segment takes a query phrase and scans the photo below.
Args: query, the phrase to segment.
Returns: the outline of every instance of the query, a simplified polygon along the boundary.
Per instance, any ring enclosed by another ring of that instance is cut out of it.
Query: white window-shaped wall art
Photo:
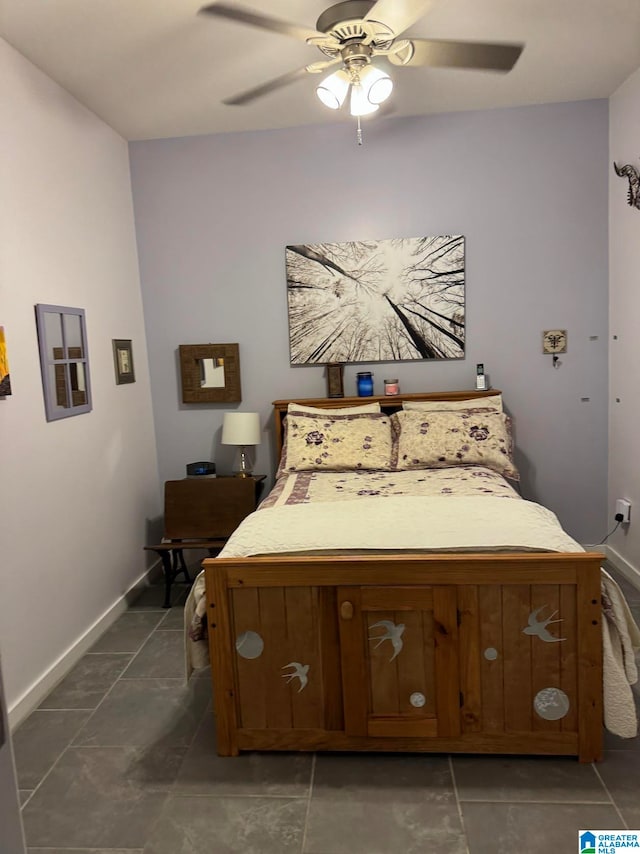
[[[89,412],[92,407],[84,309],[39,304],[35,306],[46,417],[50,421]]]

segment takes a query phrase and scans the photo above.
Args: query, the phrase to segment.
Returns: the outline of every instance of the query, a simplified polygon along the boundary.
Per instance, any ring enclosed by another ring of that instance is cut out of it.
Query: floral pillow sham
[[[472,410],[423,412],[402,410],[391,416],[396,441],[394,447],[394,464],[397,469],[441,468],[462,465],[483,465],[508,478],[519,480],[519,474],[512,460],[513,445],[509,418],[502,413],[490,410]]]
[[[278,475],[307,470],[318,471],[389,470],[391,466],[392,452],[392,441],[390,417],[382,413],[335,415],[318,415],[294,411],[288,413],[285,424],[286,434]]]

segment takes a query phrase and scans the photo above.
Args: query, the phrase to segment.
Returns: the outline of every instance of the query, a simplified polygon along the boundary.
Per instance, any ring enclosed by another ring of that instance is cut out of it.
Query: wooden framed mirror
[[[179,345],[182,389],[182,402],[187,403],[224,403],[241,401],[241,392],[239,350],[239,344],[202,344],[198,345]]]

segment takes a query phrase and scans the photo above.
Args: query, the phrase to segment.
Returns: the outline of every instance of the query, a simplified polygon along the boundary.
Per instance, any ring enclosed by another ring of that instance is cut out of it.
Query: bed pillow
[[[502,412],[503,410],[501,394],[458,400],[447,401],[443,400],[423,401],[403,401],[403,409],[409,411],[456,411],[468,409],[492,409]]]
[[[322,415],[293,411],[287,415],[285,439],[278,475],[307,470],[322,471],[387,470],[391,469],[392,443],[390,417],[382,413],[336,415],[326,413]]]
[[[288,412],[300,412],[310,414],[325,414],[336,415],[363,414],[380,413],[380,403],[371,403],[347,407],[325,408],[319,408],[307,406],[293,402],[288,404]]]
[[[513,446],[509,418],[505,414],[492,410],[473,410],[422,412],[412,411],[401,411],[391,416],[394,427],[394,462],[397,469],[439,468],[463,465],[478,465],[485,466],[506,477],[518,480],[519,474],[512,460]]]

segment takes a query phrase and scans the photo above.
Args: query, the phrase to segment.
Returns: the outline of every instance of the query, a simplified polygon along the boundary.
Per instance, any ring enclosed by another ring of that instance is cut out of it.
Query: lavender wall
[[[601,538],[606,521],[607,447],[607,251],[608,102],[584,102],[372,122],[365,127],[365,146],[357,147],[353,124],[132,143],[130,147],[134,203],[161,479],[183,476],[185,462],[215,457],[221,470],[229,466],[228,449],[218,445],[223,406],[181,405],[176,352],[180,343],[240,342],[244,410],[260,410],[266,423],[275,397],[325,395],[323,368],[289,367],[284,258],[285,244],[454,233],[466,235],[467,297],[467,358],[462,361],[372,365],[378,392],[386,375],[398,376],[404,391],[472,388],[477,360],[484,362],[494,386],[503,389],[515,423],[524,494],[555,509],[569,533],[587,543]],[[541,330],[558,327],[569,330],[569,351],[556,371],[541,350]],[[272,472],[271,448],[266,434],[258,455],[258,470]],[[346,370],[346,393],[354,393],[356,365]]]
[[[627,204],[628,181],[616,175],[611,164],[614,160],[618,165],[631,164],[638,168],[640,125],[640,68],[625,81],[610,99],[610,159],[609,170],[610,192],[610,318],[611,322],[610,377],[609,519],[614,516],[616,498],[626,498],[632,502],[631,524],[623,526],[614,533],[609,542],[609,557],[629,576],[640,583],[640,461],[638,457],[637,425],[640,414],[640,400],[638,396],[638,365],[640,346],[637,329],[640,306],[640,293],[638,287],[638,271],[640,263],[640,244],[638,238],[640,211]]]

